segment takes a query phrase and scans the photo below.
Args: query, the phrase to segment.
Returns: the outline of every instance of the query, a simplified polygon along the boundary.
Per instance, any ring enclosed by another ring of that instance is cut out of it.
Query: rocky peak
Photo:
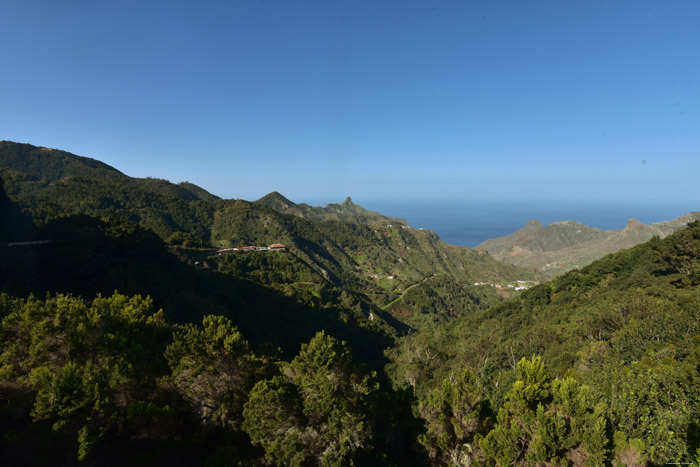
[[[628,229],[637,228],[645,226],[646,225],[637,220],[633,218],[630,218],[627,223],[626,227],[624,228]]]

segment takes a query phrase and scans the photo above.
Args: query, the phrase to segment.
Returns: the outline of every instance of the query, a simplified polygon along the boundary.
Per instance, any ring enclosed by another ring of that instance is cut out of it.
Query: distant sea
[[[604,230],[621,229],[627,224],[628,219],[634,218],[646,224],[675,219],[689,212],[700,210],[700,203],[683,202],[651,205],[647,204],[581,203],[541,204],[492,202],[485,203],[425,202],[420,203],[396,202],[377,202],[354,200],[369,210],[377,211],[388,216],[406,219],[414,228],[423,228],[435,231],[445,243],[473,248],[487,239],[508,235],[523,227],[529,220],[536,219],[546,226],[552,222],[571,220]]]

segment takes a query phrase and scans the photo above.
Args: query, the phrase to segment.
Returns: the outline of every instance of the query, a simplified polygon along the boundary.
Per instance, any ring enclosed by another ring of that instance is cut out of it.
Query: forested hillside
[[[700,221],[672,234],[614,254],[537,286],[535,273],[498,262],[484,252],[446,245],[434,234],[362,209],[350,201],[321,208],[303,207],[273,193],[264,201],[222,200],[191,184],[131,178],[101,163],[59,151],[5,142],[0,145],[0,464],[5,465],[337,465],[650,465],[700,462]],[[285,248],[233,251],[234,247],[283,244]],[[526,283],[532,286],[518,296],[513,286]]]
[[[587,266],[529,290],[513,300],[399,340],[397,346],[388,352],[392,362],[387,369],[396,386],[410,388],[421,401],[421,412],[429,430],[422,442],[436,459],[447,454],[492,458],[502,465],[550,462],[597,465],[609,462],[636,465],[695,461],[700,445],[700,247],[700,222],[696,222],[665,239],[658,239],[606,257]],[[464,431],[464,419],[483,416],[483,411],[475,413],[476,401],[486,401],[495,410],[487,428]],[[470,454],[464,452],[464,442],[469,443]]]
[[[487,255],[464,248],[447,246],[432,232],[410,228],[405,221],[392,219],[364,209],[348,200],[341,205],[330,205],[324,208],[296,205],[279,194],[273,193],[255,203],[242,200],[222,200],[189,183],[173,184],[165,180],[131,178],[97,161],[56,150],[9,142],[0,142],[0,175],[6,180],[6,190],[11,199],[40,225],[67,214],[82,214],[119,223],[134,223],[153,232],[175,249],[177,254],[217,269],[222,262],[211,256],[214,249],[256,245],[284,244],[295,260],[323,280],[315,282],[287,277],[287,281],[296,283],[294,288],[307,296],[329,286],[343,289],[375,307],[374,315],[381,315],[382,306],[397,319],[419,326],[426,321],[440,320],[486,306],[509,296],[508,290],[500,291],[473,288],[473,283],[479,281],[504,284],[518,280],[538,280],[537,276],[531,271],[502,264]],[[436,275],[444,286],[436,298],[418,293],[427,279]],[[365,306],[365,316],[371,311]]]
[[[377,212],[367,210],[353,202],[348,196],[342,204],[332,203],[322,207],[311,206],[305,203],[297,204],[288,199],[278,192],[272,192],[256,201],[255,202],[269,207],[284,214],[289,214],[315,221],[332,221],[332,220],[366,224],[376,226],[382,226],[388,224],[396,224],[408,226],[408,223],[402,219],[385,216]]]
[[[148,297],[115,295],[87,300],[64,295],[22,300],[0,293],[0,336],[4,345],[0,353],[0,425],[3,433],[0,454],[3,465],[75,464],[90,465],[150,465],[154,459],[173,465],[195,465],[258,464],[264,459],[276,465],[318,462],[345,463],[352,459],[375,463],[380,452],[389,453],[387,425],[394,416],[378,389],[376,374],[353,362],[348,345],[320,331],[287,362],[281,361],[273,348],[252,350],[248,342],[227,317],[207,315],[197,324],[173,325]]]

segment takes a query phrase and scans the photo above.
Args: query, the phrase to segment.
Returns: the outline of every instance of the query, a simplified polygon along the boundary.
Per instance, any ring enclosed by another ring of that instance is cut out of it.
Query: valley
[[[297,204],[275,191],[256,201],[222,199],[193,184],[130,177],[100,161],[26,144],[1,142],[0,151],[0,415],[2,464],[42,464],[59,455],[65,465],[119,465],[137,463],[141,456],[166,459],[174,465],[202,464],[285,465],[453,465],[453,459],[485,465],[640,465],[696,461],[700,447],[700,225],[696,213],[648,227],[632,220],[620,231],[601,231],[569,220],[544,226],[535,220],[507,237],[492,239],[473,249],[446,244],[433,232],[361,207],[350,200],[321,207]]]

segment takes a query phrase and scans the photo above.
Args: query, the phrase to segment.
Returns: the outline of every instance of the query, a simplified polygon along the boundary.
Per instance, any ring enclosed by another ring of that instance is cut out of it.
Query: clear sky
[[[191,1],[10,0],[0,3],[0,138],[60,149],[101,160],[130,175],[191,181],[222,197],[256,199],[275,189],[295,201],[334,202],[350,194],[356,202],[377,199],[533,200],[660,201],[700,199],[700,1],[692,0],[644,1],[411,1],[295,1],[291,0]]]

